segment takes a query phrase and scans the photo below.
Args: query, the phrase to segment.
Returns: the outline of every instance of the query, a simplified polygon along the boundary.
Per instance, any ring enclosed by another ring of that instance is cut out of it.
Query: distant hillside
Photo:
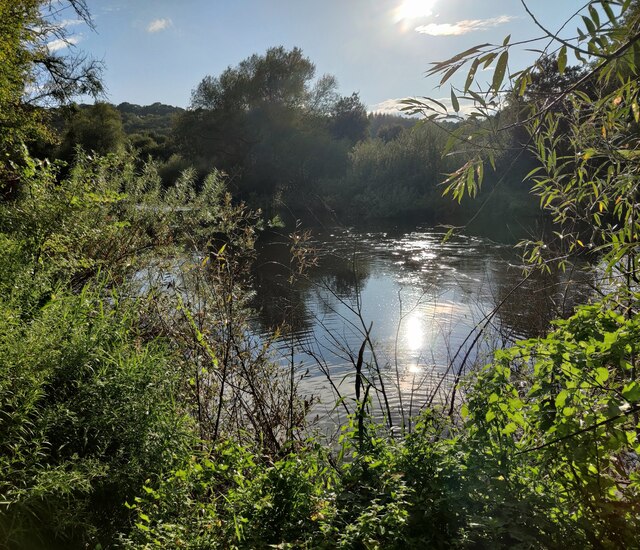
[[[121,114],[124,131],[127,135],[138,134],[151,134],[168,135],[171,131],[174,118],[177,115],[185,111],[183,108],[168,105],[157,102],[147,106],[142,106],[126,102],[124,102],[115,107]]]
[[[402,129],[413,127],[416,123],[418,119],[397,115],[378,113],[371,113],[368,115],[369,123],[369,135],[371,138],[382,137],[385,141],[392,137],[396,137]]]

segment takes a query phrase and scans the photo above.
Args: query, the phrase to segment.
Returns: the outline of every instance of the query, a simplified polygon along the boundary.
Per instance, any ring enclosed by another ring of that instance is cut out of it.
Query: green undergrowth
[[[136,529],[123,539],[126,547],[249,548],[552,548],[565,547],[636,548],[639,543],[638,409],[640,390],[636,382],[629,382],[631,362],[640,347],[639,318],[626,318],[601,305],[584,307],[545,338],[525,341],[497,354],[495,362],[482,370],[470,384],[463,422],[452,426],[437,410],[423,416],[413,433],[397,441],[370,425],[364,440],[353,425],[344,429],[341,451],[336,457],[314,441],[273,461],[229,441],[214,448],[209,453],[190,456],[177,471],[155,484],[148,484],[130,506],[137,514]]]
[[[495,354],[493,362],[465,382],[465,404],[453,417],[438,409],[424,412],[409,435],[400,436],[364,417],[344,426],[338,449],[307,433],[285,390],[289,383],[264,351],[256,355],[242,349],[242,259],[250,254],[255,228],[242,206],[232,204],[217,173],[198,191],[186,173],[171,191],[161,191],[153,165],[137,172],[126,158],[110,157],[93,161],[82,157],[66,178],[59,178],[53,166],[34,162],[24,170],[22,196],[1,206],[0,311],[0,546],[10,548],[426,548],[637,548],[640,529],[639,419],[640,393],[636,372],[640,345],[640,317],[635,313],[638,296],[632,292],[578,309],[570,319],[557,322],[546,337],[520,342]],[[144,294],[129,284],[150,253],[173,255],[200,247],[209,254],[197,264],[199,285],[207,284],[214,315],[206,318],[201,307],[187,311],[189,293],[171,305],[170,295]]]

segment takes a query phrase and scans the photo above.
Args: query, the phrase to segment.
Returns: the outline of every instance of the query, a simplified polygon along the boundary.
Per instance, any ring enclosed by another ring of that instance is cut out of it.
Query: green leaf
[[[507,49],[500,56],[497,63],[493,78],[492,87],[495,93],[499,92],[505,75],[509,56]]]
[[[460,111],[460,107],[459,102],[454,91],[452,87],[451,92],[451,98],[452,106],[453,108],[456,113]]]
[[[609,2],[607,1],[602,1],[601,4],[611,23],[615,23],[616,22],[616,18],[611,7]]]
[[[557,61],[558,65],[558,70],[560,74],[564,74],[566,68],[567,60],[567,50],[566,46],[562,46],[559,52]]]
[[[490,410],[486,413],[485,420],[488,422],[490,422],[495,419],[495,412],[491,410]]]
[[[509,422],[502,431],[504,435],[509,435],[513,433],[517,430],[518,426],[513,422]]]
[[[640,384],[634,381],[629,384],[625,385],[622,391],[622,395],[628,402],[633,403],[640,401]]]
[[[428,76],[436,74],[442,71],[446,68],[465,59],[472,55],[477,53],[484,48],[490,45],[489,43],[485,43],[471,48],[460,53],[444,61],[440,62],[432,63],[433,66],[426,72]],[[464,61],[456,66],[459,68]]]
[[[441,86],[449,80],[453,75],[461,66],[461,64],[456,64],[449,68],[444,74],[440,82],[440,86]]]
[[[468,73],[464,88],[464,92],[467,93],[474,81],[476,72],[480,62],[478,58],[473,61]]]
[[[563,390],[556,396],[555,403],[556,408],[563,408],[569,395],[567,390]]]
[[[474,197],[477,192],[477,188],[475,178],[475,172],[472,166],[470,166],[467,171],[466,182],[467,192],[470,197]]]
[[[583,16],[582,17],[583,21],[588,31],[591,36],[595,36],[596,32],[596,28],[593,22],[589,17]]]
[[[602,384],[607,381],[609,377],[609,370],[603,367],[600,367],[596,369],[596,375],[595,379],[598,384]]]
[[[599,15],[597,11],[594,7],[593,5],[589,5],[588,10],[591,17],[591,18],[595,24],[595,25],[598,29],[601,25],[600,24],[600,20]]]

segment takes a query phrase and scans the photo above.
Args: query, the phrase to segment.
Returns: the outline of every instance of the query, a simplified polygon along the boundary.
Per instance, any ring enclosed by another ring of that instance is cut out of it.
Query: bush
[[[132,496],[144,480],[172,467],[176,456],[184,455],[189,443],[188,421],[174,407],[178,378],[165,350],[157,344],[144,344],[139,338],[134,304],[122,301],[113,293],[105,301],[103,286],[72,295],[64,291],[56,292],[45,305],[26,322],[20,318],[20,309],[5,299],[0,304],[3,315],[0,331],[0,411],[0,492],[3,503],[0,518],[0,539],[10,546],[27,547],[46,546],[47,540],[70,544],[100,540],[127,521],[123,501]]]

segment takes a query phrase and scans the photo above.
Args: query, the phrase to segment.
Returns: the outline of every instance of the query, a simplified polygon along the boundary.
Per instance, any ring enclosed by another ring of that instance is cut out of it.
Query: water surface
[[[381,414],[388,409],[395,418],[412,415],[426,405],[447,400],[457,374],[486,362],[490,351],[512,341],[543,333],[551,318],[569,313],[588,281],[584,274],[535,275],[524,281],[520,257],[511,244],[501,244],[478,236],[455,236],[445,242],[443,229],[420,227],[409,230],[397,229],[371,232],[345,228],[315,231],[305,246],[314,250],[292,258],[290,236],[275,234],[261,243],[255,271],[256,307],[259,312],[257,330],[266,336],[274,327],[286,325],[276,343],[283,364],[294,364],[302,393],[319,398],[315,411],[331,410],[336,405],[337,392],[352,406],[359,351],[368,334],[370,342],[365,346],[363,371],[372,385],[370,392],[374,408]],[[299,262],[307,265],[301,274],[297,270]]]

